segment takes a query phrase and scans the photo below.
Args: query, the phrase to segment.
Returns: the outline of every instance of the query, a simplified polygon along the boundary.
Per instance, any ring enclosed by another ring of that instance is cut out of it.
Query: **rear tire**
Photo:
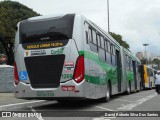
[[[63,100],[57,100],[58,103],[63,104],[69,103],[69,101]]]
[[[109,102],[111,97],[111,86],[108,81],[107,88],[106,95],[103,99],[102,98],[103,102]]]
[[[142,83],[140,81],[139,87],[139,91],[138,89],[139,92],[142,91]]]
[[[126,94],[128,95],[131,94],[131,86],[130,82],[128,82]]]

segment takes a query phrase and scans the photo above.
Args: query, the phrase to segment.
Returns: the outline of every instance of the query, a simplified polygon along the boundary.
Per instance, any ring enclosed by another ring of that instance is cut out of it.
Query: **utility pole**
[[[107,0],[107,7],[108,19],[108,34],[110,32],[110,28],[109,19],[109,0]]]
[[[146,43],[142,45],[145,46],[145,51],[146,63],[147,65],[147,55],[146,46],[150,45],[148,44],[147,45]]]

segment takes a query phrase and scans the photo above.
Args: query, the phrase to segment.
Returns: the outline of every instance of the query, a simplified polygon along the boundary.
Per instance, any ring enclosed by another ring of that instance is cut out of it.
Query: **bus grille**
[[[25,60],[26,67],[28,74],[31,85],[34,88],[55,88],[59,86],[60,84],[61,75],[63,67],[65,56],[66,55],[52,55],[48,56],[42,56],[30,57],[26,57]]]

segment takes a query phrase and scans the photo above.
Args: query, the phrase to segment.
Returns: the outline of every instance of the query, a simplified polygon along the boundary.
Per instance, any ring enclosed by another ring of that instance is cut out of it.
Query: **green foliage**
[[[27,19],[27,18],[39,15],[40,14],[38,14],[31,9],[17,2],[7,1],[3,1],[1,2],[0,3],[0,19],[1,17],[0,22],[0,36],[4,37],[7,40],[12,42],[13,44],[15,35],[16,27],[17,23],[22,20]]]
[[[122,36],[118,34],[116,34],[112,32],[109,33],[120,45],[129,50],[130,47],[128,43],[127,42],[122,40]]]
[[[3,44],[3,47],[9,59],[10,54],[12,54],[11,56],[13,56],[13,46],[15,36],[16,28],[17,23],[22,20],[35,16],[36,16],[40,15],[38,14],[34,11],[26,6],[23,5],[17,2],[9,1],[3,1],[1,2],[0,3],[0,40],[1,44],[0,48],[1,48]]]
[[[0,54],[5,53],[5,51],[1,42],[0,43]]]
[[[158,58],[154,58],[156,59],[153,59],[152,63],[157,64],[159,64],[160,62],[160,60]]]
[[[158,58],[154,58],[156,59],[153,59],[152,64],[157,64],[157,68],[155,69],[160,69],[160,60]]]

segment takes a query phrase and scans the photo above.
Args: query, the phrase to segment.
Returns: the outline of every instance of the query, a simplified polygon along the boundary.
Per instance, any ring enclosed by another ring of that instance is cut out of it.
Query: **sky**
[[[122,35],[124,41],[125,41],[130,45],[130,49],[133,53],[140,52],[138,51],[144,52],[145,48],[142,44],[146,43],[149,44],[146,48],[147,48],[147,52],[160,56],[160,11],[160,0],[109,0],[110,26],[110,31],[115,33],[118,34]],[[38,13],[42,15],[46,15],[58,13],[76,13],[84,15],[87,18],[95,23],[107,32],[108,28],[107,5],[107,0],[13,0],[19,2],[31,8]]]

